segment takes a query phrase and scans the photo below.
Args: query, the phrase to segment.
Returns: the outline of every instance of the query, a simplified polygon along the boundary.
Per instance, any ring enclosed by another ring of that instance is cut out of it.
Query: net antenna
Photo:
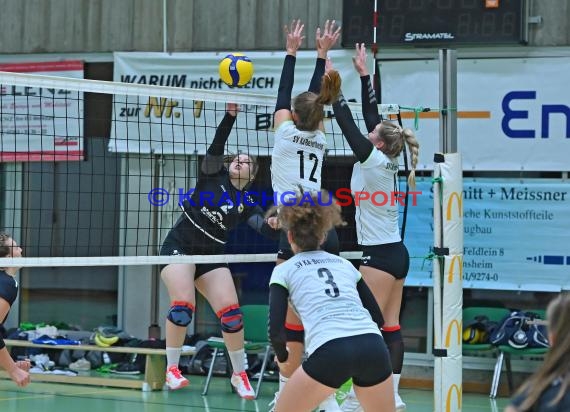
[[[381,95],[380,76],[377,63],[376,56],[378,51],[377,38],[377,28],[379,23],[378,0],[374,0],[373,25],[373,42],[371,48],[372,54],[374,58],[373,61],[374,65],[373,72],[373,87],[376,94],[377,103],[381,103]]]

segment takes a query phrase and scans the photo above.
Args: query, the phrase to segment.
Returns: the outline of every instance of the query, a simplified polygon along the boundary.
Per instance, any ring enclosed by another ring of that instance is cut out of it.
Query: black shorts
[[[225,245],[215,241],[206,235],[192,224],[183,214],[167,235],[160,250],[160,255],[164,256],[185,255],[224,255]],[[229,268],[227,263],[218,263],[196,264],[195,279],[212,270],[223,267]],[[165,266],[163,264],[161,271]]]
[[[410,264],[410,260],[408,250],[401,240],[400,242],[370,246],[361,246],[362,252],[363,252],[360,265],[370,267],[389,273],[397,279],[402,279],[406,277],[408,273]]]
[[[325,251],[338,256],[340,252],[340,245],[337,232],[333,227],[327,234],[325,241],[321,246],[321,249]],[[281,231],[279,242],[279,248],[277,256],[279,259],[286,260],[290,259],[294,254],[289,243],[287,238],[287,234],[285,231]]]
[[[325,343],[312,353],[302,364],[303,369],[310,377],[327,386],[337,389],[351,377],[354,384],[363,387],[369,387],[380,383],[387,379],[392,373],[392,368],[388,350],[382,337],[378,334],[371,333],[334,339]]]

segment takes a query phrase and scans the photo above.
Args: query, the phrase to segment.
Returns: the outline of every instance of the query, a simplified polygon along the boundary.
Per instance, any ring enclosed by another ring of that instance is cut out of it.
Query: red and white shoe
[[[171,366],[167,369],[166,376],[166,383],[167,387],[171,390],[176,390],[185,387],[189,385],[189,380],[183,377],[180,371],[177,366]]]
[[[251,386],[249,379],[245,371],[238,373],[233,373],[231,379],[231,383],[236,390],[239,396],[244,399],[251,400],[255,399],[255,392]]]

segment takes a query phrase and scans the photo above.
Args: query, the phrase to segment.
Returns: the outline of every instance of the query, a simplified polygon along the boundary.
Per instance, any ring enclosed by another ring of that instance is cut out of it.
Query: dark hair
[[[322,242],[328,231],[334,226],[343,224],[339,205],[331,199],[331,195],[323,189],[320,193],[310,192],[305,192],[297,196],[296,200],[293,206],[283,206],[279,208],[278,217],[281,226],[286,230],[291,232],[294,242],[298,246],[301,251],[317,250]]]
[[[570,388],[570,293],[561,293],[558,297],[551,301],[547,309],[548,328],[554,339],[542,365],[539,368],[518,390],[516,394],[522,394],[525,398],[519,409],[523,411],[531,410],[538,401],[542,394],[555,380],[559,379],[561,383],[557,394],[548,406],[554,406],[559,403]]]
[[[296,127],[302,131],[313,131],[318,129],[320,123],[324,117],[324,105],[332,104],[337,98],[340,92],[341,84],[341,79],[339,74],[336,70],[332,70],[322,76],[320,93],[318,95],[309,91],[301,93],[293,99],[292,107],[297,116]]]
[[[11,249],[12,249],[11,245],[7,245],[7,241],[11,238],[11,235],[5,232],[0,232],[0,257],[9,257],[11,254]]]
[[[257,156],[252,155],[248,153],[243,153],[231,154],[232,153],[228,154],[224,157],[224,164],[227,170],[228,169],[230,165],[238,156],[242,155],[246,155],[249,157],[250,161],[251,180],[253,180],[257,174],[259,167]]]

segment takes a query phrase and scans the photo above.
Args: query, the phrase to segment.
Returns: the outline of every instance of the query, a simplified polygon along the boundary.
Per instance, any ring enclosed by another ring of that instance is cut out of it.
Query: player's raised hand
[[[353,64],[356,70],[360,76],[364,76],[369,74],[368,68],[366,64],[366,48],[364,43],[356,43],[355,48],[355,54],[352,58]]]
[[[330,50],[335,44],[340,36],[341,27],[336,25],[336,20],[326,20],[324,28],[322,32],[320,27],[317,28],[316,33],[316,45],[318,53],[318,58],[326,58],[328,50]]]
[[[287,37],[286,48],[287,53],[292,55],[296,55],[296,53],[305,38],[303,34],[304,24],[302,24],[300,19],[296,20],[293,20],[290,26],[284,26],[284,31]]]
[[[238,113],[240,110],[239,105],[235,103],[227,103],[226,106],[226,110],[231,116],[236,117]]]

